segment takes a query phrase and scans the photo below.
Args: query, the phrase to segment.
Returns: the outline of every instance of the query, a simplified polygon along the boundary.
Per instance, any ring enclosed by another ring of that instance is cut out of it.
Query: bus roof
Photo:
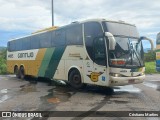
[[[72,24],[65,25],[61,27],[53,26],[49,28],[47,28],[40,30],[37,31],[32,33],[32,34],[17,38],[9,40],[10,41],[18,40],[19,39],[32,36],[33,35],[44,33],[50,31],[52,31],[60,29],[65,28],[72,25],[85,23],[88,22],[108,22],[117,23],[124,24],[136,27],[134,24],[127,23],[123,21],[119,20],[119,21],[110,20],[104,19],[86,19],[88,20],[80,21],[81,22],[77,21],[70,23]]]
[[[108,22],[117,23],[124,24],[136,27],[135,24],[131,24],[121,20],[117,21],[106,19],[87,19],[89,20],[85,20],[79,23],[92,22],[90,21],[103,22]]]
[[[32,34],[41,33],[47,31],[45,32],[50,31],[52,31],[57,29],[59,27],[57,26],[54,26],[40,30],[37,31],[32,33]]]

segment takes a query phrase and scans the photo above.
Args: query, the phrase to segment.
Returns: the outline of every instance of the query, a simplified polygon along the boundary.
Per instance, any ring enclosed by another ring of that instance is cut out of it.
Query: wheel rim
[[[81,79],[79,75],[74,75],[73,77],[73,81],[75,84],[79,84],[81,81]]]
[[[16,68],[14,72],[17,77],[18,75],[18,68]]]
[[[20,71],[22,73],[20,73],[22,80],[24,77],[24,72],[23,67]]]

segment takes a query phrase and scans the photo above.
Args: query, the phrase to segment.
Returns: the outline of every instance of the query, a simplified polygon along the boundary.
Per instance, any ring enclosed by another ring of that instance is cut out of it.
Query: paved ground
[[[145,82],[141,84],[131,85],[116,88],[113,95],[106,95],[105,89],[100,88],[95,86],[87,86],[85,89],[77,91],[72,89],[67,85],[54,85],[50,86],[45,80],[41,80],[37,82],[29,79],[26,81],[17,79],[12,75],[6,75],[0,76],[0,111],[87,111],[84,113],[72,113],[77,114],[78,118],[74,117],[64,117],[65,119],[80,120],[89,120],[87,119],[93,120],[100,119],[104,120],[107,119],[122,120],[135,119],[135,117],[112,117],[108,118],[104,117],[91,117],[92,113],[96,111],[154,111],[160,111],[160,73],[155,75],[147,75]],[[145,120],[159,120],[159,117],[136,117],[136,119]],[[22,118],[25,120],[37,120],[31,117],[29,118]],[[105,113],[101,112],[98,116],[105,116]],[[47,118],[40,118],[45,120],[46,119],[51,120],[54,118]],[[5,120],[12,120],[13,118],[5,118]],[[64,119],[64,118],[57,117],[53,119],[57,119]],[[62,116],[64,116],[65,112],[61,112]],[[21,118],[14,118],[16,120]]]

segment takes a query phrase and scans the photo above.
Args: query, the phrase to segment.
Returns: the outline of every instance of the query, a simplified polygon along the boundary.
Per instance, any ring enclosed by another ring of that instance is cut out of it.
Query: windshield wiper
[[[128,45],[130,49],[131,59],[131,63],[133,66],[133,58],[134,52],[138,60],[140,66],[142,66],[139,58],[133,46],[133,42],[132,44],[129,38],[129,44]]]
[[[130,48],[131,53],[130,51],[131,57],[131,63],[133,66],[133,58],[134,52],[138,60],[140,67],[141,65],[141,63],[139,58],[134,48],[133,49],[133,45],[134,44],[130,43],[130,46],[131,50]]]
[[[138,56],[133,47],[133,50],[137,58],[140,65],[141,67],[142,65]]]

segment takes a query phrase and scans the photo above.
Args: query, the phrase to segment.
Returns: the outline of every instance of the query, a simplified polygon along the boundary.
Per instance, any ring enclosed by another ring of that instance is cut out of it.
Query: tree
[[[154,51],[149,51],[149,52],[144,54],[145,62],[149,62],[157,60],[156,59],[156,52]]]
[[[7,70],[6,60],[6,56],[7,50],[5,49],[1,51],[0,54],[0,74],[6,74]]]

